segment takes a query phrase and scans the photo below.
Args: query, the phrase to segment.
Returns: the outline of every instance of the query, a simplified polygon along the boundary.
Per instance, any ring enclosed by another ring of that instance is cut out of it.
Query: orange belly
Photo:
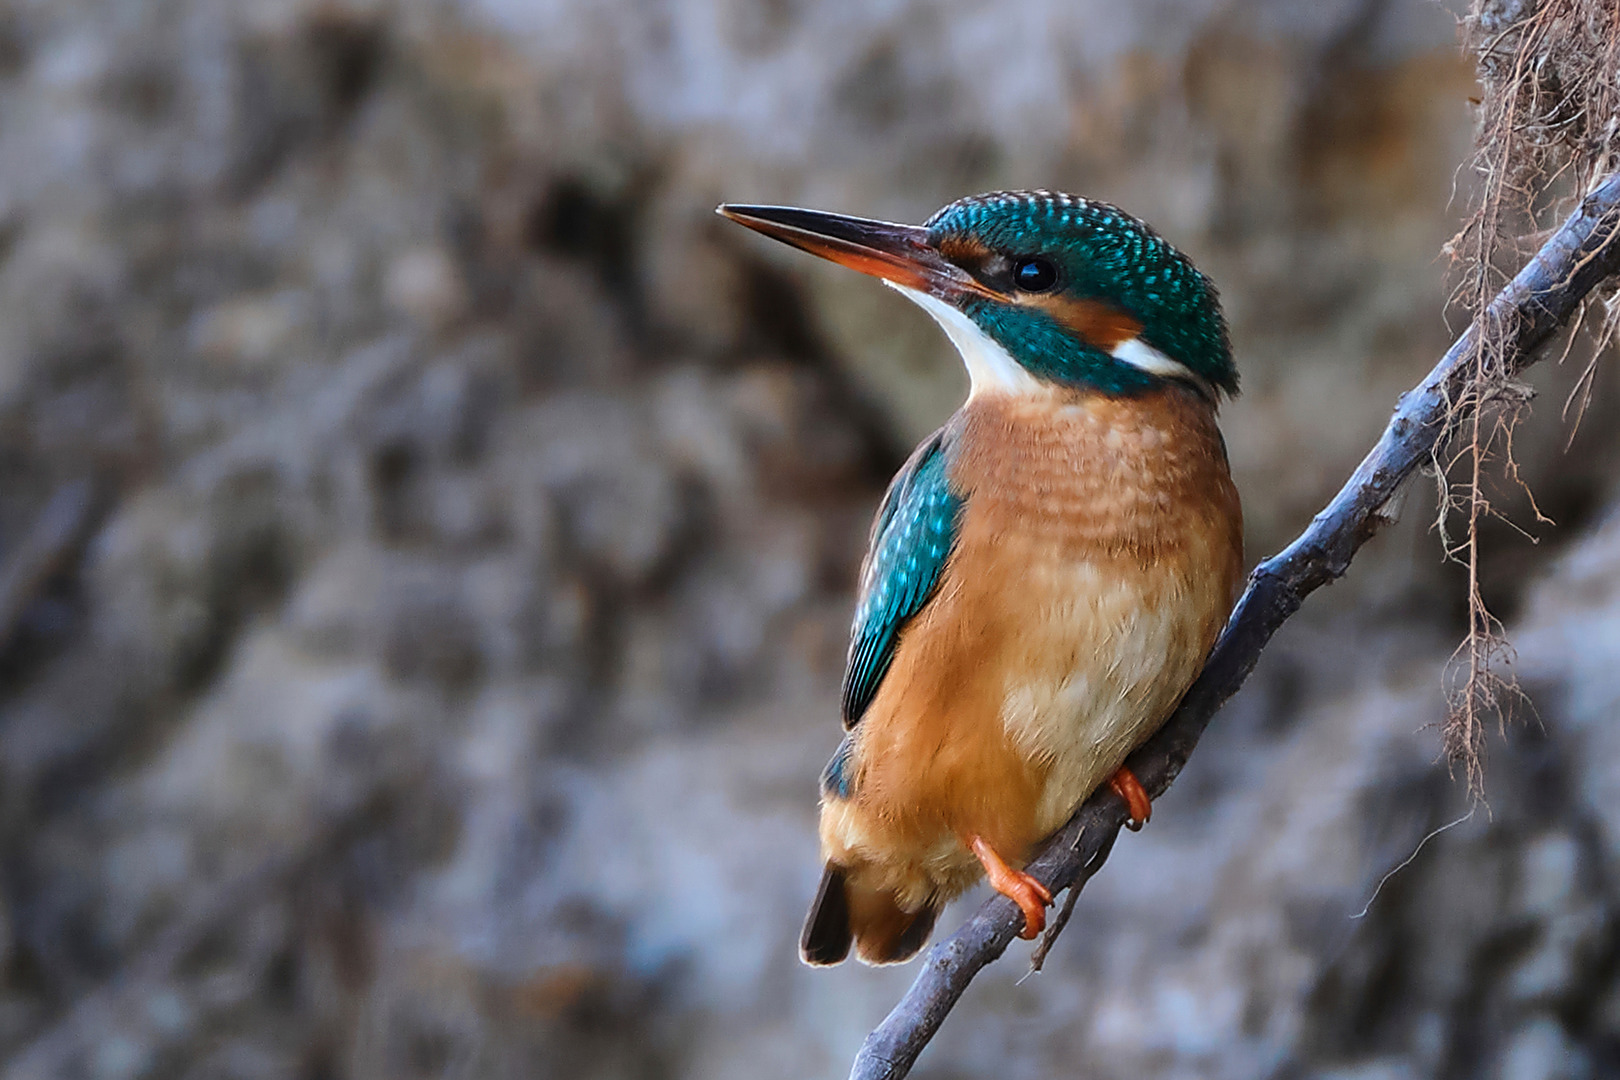
[[[1242,572],[1240,510],[1211,408],[1189,390],[1174,386],[1144,397],[1119,399],[1072,390],[1019,398],[977,396],[952,420],[949,478],[965,499],[957,541],[932,600],[902,633],[891,668],[854,733],[852,797],[823,800],[822,855],[911,910],[955,896],[980,876],[962,838],[977,834],[1018,865],[1164,721],[1201,667],[1230,610]]]

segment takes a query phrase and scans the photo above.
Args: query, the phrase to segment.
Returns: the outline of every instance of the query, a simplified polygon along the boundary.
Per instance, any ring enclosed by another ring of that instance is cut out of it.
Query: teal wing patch
[[[842,710],[845,729],[854,728],[870,703],[890,665],[901,630],[929,601],[954,545],[963,499],[949,489],[941,434],[924,443],[893,482],[875,524],[861,585],[843,689]]]

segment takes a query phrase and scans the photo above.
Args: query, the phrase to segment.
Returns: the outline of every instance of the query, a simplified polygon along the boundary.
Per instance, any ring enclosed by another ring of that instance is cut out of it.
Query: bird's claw
[[[1046,922],[1045,908],[1053,902],[1052,893],[1044,884],[1030,874],[1010,868],[982,837],[975,836],[970,838],[968,845],[984,868],[988,882],[996,891],[1014,901],[1023,912],[1025,925],[1018,936],[1026,940],[1034,939],[1044,930]]]
[[[1110,787],[1126,804],[1130,816],[1126,826],[1133,831],[1139,831],[1151,818],[1151,800],[1135,774],[1127,767],[1121,766],[1109,780]]]

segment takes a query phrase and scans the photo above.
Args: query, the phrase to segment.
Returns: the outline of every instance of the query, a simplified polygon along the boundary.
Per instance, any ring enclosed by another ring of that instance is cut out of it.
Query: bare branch
[[[1503,374],[1510,377],[1534,362],[1533,354],[1573,312],[1590,291],[1620,268],[1620,244],[1610,244],[1620,220],[1620,173],[1601,180],[1573,214],[1448,351],[1443,359],[1415,389],[1403,394],[1381,438],[1333,500],[1286,550],[1256,566],[1225,630],[1201,674],[1166,725],[1128,761],[1152,797],[1159,797],[1177,777],[1216,709],[1239,689],[1277,628],[1297,611],[1308,594],[1344,575],[1356,551],[1387,521],[1381,509],[1407,480],[1470,415],[1479,402],[1472,385],[1481,324],[1510,327],[1503,351]],[[956,933],[929,948],[913,986],[879,1027],[868,1036],[854,1062],[850,1080],[899,1080],[908,1072],[976,973],[1003,953],[1024,921],[1013,902],[998,896],[987,901]],[[1054,891],[1080,888],[1100,867],[1127,817],[1124,803],[1105,786],[1083,805],[1026,869]]]

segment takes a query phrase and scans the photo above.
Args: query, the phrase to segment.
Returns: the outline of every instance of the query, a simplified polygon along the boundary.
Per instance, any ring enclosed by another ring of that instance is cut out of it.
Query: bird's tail
[[[893,894],[861,885],[851,877],[847,869],[829,861],[805,922],[800,941],[801,956],[806,963],[817,966],[834,965],[845,959],[853,942],[858,958],[869,965],[900,963],[913,957],[928,940],[939,913],[939,904],[931,901],[915,912],[907,912],[897,903]]]

